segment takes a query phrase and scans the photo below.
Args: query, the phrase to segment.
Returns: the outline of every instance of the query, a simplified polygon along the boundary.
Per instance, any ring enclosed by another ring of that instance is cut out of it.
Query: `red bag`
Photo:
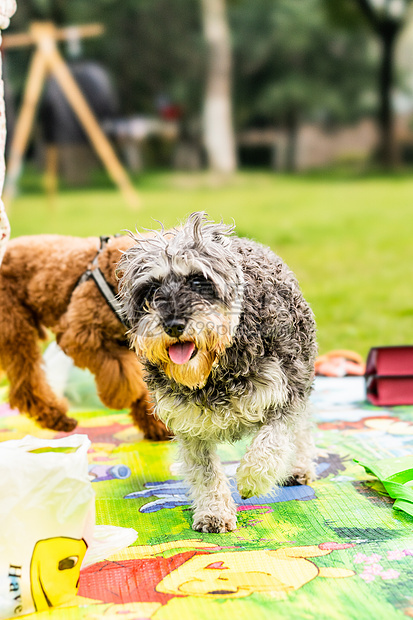
[[[385,347],[375,347],[371,349],[368,355],[366,366],[366,385],[367,399],[374,405],[384,406],[405,405],[413,405],[413,346],[389,346]]]

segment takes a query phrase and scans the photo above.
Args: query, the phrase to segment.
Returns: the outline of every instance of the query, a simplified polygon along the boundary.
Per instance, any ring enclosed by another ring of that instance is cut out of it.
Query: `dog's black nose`
[[[164,329],[167,334],[172,337],[177,338],[182,335],[185,329],[187,321],[183,319],[174,318],[163,322]]]

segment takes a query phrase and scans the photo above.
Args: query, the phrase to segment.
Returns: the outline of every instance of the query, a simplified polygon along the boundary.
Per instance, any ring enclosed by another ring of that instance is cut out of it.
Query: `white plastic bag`
[[[44,440],[28,436],[21,440],[0,443],[0,619],[38,611],[43,611],[70,600],[77,592],[80,568],[87,549],[92,542],[95,519],[94,494],[88,475],[87,451],[91,443],[86,435],[77,434],[57,440]]]
[[[138,536],[137,531],[132,528],[127,528],[108,525],[95,525],[92,542],[88,549],[82,565],[82,568],[103,560],[131,545],[135,542]]]

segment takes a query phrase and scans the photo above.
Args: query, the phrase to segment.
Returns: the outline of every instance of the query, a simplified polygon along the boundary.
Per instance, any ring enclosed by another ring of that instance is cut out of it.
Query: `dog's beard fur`
[[[133,345],[138,355],[142,356],[162,369],[168,377],[176,382],[193,389],[203,387],[223,351],[231,344],[231,337],[232,329],[230,317],[216,308],[193,314],[182,335],[178,338],[171,337],[165,333],[161,324],[159,315],[151,308],[140,322],[138,330],[133,339]],[[176,364],[170,358],[168,351],[170,346],[178,342],[193,342],[195,346],[195,355],[187,362],[183,364]]]

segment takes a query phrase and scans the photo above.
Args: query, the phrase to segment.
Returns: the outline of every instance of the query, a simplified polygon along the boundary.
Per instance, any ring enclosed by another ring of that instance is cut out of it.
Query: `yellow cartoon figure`
[[[31,589],[36,611],[43,611],[65,602],[76,594],[79,580],[80,568],[87,549],[86,540],[61,537],[56,537],[39,541],[35,544],[30,567]]]
[[[212,598],[216,597],[235,598],[245,597],[255,592],[270,592],[281,597],[286,595],[289,591],[295,590],[317,577],[349,577],[354,575],[354,571],[338,568],[320,568],[306,558],[323,556],[332,552],[333,548],[324,548],[312,546],[285,548],[275,550],[267,550],[236,552],[221,552],[205,555],[197,555],[173,571],[162,580],[155,589],[159,592],[180,595],[188,595]]]

